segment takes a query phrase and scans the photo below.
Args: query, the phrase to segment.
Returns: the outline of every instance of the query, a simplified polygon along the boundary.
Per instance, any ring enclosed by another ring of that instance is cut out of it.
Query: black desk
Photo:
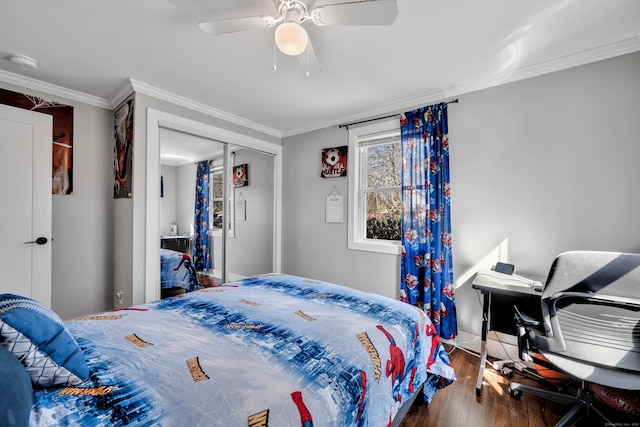
[[[161,245],[160,245],[162,249],[168,249],[187,254],[192,257],[192,248],[193,236],[187,235],[177,235],[175,236],[161,236]]]
[[[513,305],[534,307],[537,313],[540,309],[540,300],[541,292],[534,290],[529,284],[533,281],[522,276],[501,274],[494,271],[479,271],[475,276],[472,282],[472,288],[480,291],[483,295],[483,317],[481,339],[481,359],[476,388],[476,396],[481,397],[483,375],[487,357],[487,348],[486,344],[487,334],[490,328],[515,335],[515,325]],[[498,299],[502,308],[502,314],[503,322],[492,322],[491,315],[491,307],[492,299]],[[507,330],[498,323],[506,323],[511,326],[511,330]]]

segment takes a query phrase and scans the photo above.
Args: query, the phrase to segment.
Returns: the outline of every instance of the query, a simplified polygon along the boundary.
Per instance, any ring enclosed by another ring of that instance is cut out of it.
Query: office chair
[[[610,417],[594,397],[593,389],[610,388],[635,391],[640,390],[640,254],[582,251],[562,253],[554,260],[541,295],[542,319],[532,318],[516,309],[516,321],[518,328],[518,344],[521,360],[532,362],[532,354],[539,354],[556,369],[572,378],[578,385],[576,390],[566,387],[574,394],[568,394],[540,389],[513,382],[509,388],[510,395],[519,400],[524,392],[573,407],[555,426],[571,426],[588,414],[599,417],[606,423],[611,423]]]

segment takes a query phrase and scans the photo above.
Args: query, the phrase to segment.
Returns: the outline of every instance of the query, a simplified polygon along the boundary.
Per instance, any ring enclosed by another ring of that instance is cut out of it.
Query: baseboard
[[[229,273],[229,280],[232,281],[238,281],[246,278],[247,276],[240,275],[232,273]]]
[[[228,273],[229,281],[238,281],[243,279],[247,277],[247,276],[240,275],[232,273]],[[213,277],[217,279],[222,279],[222,271],[213,269],[214,270],[209,270],[208,275]]]
[[[487,338],[487,352],[488,356],[501,360],[510,360],[519,361],[519,356],[516,337],[498,332],[493,331],[489,331]],[[481,340],[479,336],[469,333],[460,330],[459,333],[454,340],[443,340],[443,342],[458,346],[479,354],[481,350]]]

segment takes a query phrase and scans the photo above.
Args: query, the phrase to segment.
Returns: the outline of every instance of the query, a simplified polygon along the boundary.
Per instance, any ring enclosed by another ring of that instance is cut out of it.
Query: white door
[[[52,116],[0,104],[0,206],[0,289],[0,293],[12,293],[33,298],[51,308],[51,224]]]

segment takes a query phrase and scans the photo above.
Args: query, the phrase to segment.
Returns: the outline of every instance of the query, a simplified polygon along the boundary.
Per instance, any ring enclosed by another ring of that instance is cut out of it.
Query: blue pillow
[[[45,306],[32,299],[11,294],[1,294],[0,299],[0,342],[3,346],[17,357],[26,369],[33,383],[42,387],[76,385],[87,379],[90,375],[83,354],[75,341],[57,314]]]
[[[0,425],[12,427],[25,427],[29,425],[29,420],[31,408],[33,400],[32,387],[28,373],[15,356],[9,352],[2,346],[0,346]]]

